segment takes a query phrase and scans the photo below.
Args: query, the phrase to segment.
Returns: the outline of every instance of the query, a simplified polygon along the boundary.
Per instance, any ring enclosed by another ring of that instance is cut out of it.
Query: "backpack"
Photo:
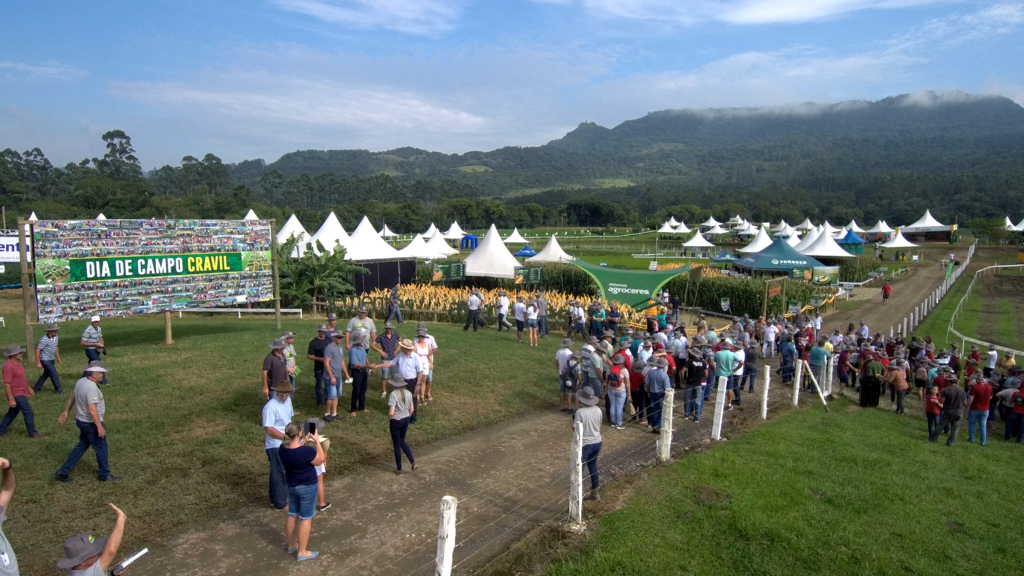
[[[571,361],[567,363],[566,369],[563,376],[568,386],[574,388],[578,387],[580,370],[580,363]]]

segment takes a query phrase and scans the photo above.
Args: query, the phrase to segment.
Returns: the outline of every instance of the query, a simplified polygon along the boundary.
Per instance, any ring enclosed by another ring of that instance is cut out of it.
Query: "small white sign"
[[[656,271],[658,266],[658,264],[656,260],[655,261],[651,261],[649,265],[649,270],[652,271]]]
[[[0,274],[2,274],[6,272],[5,267],[5,265],[0,265]]]

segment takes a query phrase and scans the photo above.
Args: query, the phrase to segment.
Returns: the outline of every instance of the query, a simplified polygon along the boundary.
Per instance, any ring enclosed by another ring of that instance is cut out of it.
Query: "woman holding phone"
[[[304,426],[297,422],[291,422],[285,428],[283,442],[279,452],[279,456],[284,468],[288,488],[289,504],[286,526],[287,553],[297,553],[297,561],[309,560],[317,556],[318,552],[308,550],[307,546],[311,530],[311,524],[316,508],[318,487],[316,466],[324,463],[326,459],[315,424]],[[314,441],[312,446],[303,445],[308,438]]]

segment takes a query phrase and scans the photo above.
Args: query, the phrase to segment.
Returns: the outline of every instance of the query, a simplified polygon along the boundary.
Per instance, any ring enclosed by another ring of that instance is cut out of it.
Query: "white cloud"
[[[0,62],[0,78],[7,79],[14,78],[32,80],[54,80],[65,81],[79,79],[87,74],[83,71],[71,66],[58,63],[41,64],[30,64],[19,62]]]
[[[413,35],[434,36],[454,29],[462,10],[461,3],[451,0],[269,0],[272,4],[284,10],[305,15],[329,24],[361,29],[385,29]]]

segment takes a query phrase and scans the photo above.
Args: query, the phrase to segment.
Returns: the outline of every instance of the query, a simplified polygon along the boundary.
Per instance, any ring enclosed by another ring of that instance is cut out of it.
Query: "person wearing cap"
[[[326,320],[326,326],[330,334],[334,332],[334,331],[338,331],[337,324],[338,318],[335,313],[328,313]]]
[[[607,344],[603,342],[599,342],[594,346],[594,350],[590,357],[589,364],[588,376],[586,384],[600,397],[604,397],[603,391],[605,387],[606,374],[610,366],[609,350]]]
[[[569,315],[570,327],[568,334],[569,337],[573,337],[575,334],[579,334],[581,338],[586,339],[587,335],[585,327],[586,317],[586,312],[579,301],[573,301],[571,306]]]
[[[509,312],[510,302],[506,291],[500,290],[497,302],[498,328],[499,334],[504,329],[510,332],[512,324],[506,320]]]
[[[989,418],[991,403],[994,392],[992,387],[987,379],[982,379],[970,387],[967,401],[969,406],[968,415],[968,443],[974,443],[976,425],[980,432],[980,446],[987,446],[987,423]]]
[[[654,360],[653,369],[648,372],[644,382],[649,400],[648,423],[648,428],[656,433],[660,433],[662,414],[662,406],[666,390],[673,388],[667,372],[669,364],[666,358],[659,357]]]
[[[411,395],[414,408],[409,414],[409,424],[415,424],[417,419],[418,403],[416,396],[416,387],[423,372],[420,357],[414,353],[415,346],[411,340],[403,339],[400,344],[400,353],[392,360],[382,363],[381,366],[388,366],[394,368],[389,384],[395,381],[396,377],[402,379],[411,390],[408,390]]]
[[[264,360],[261,377],[264,396],[270,399],[270,384],[285,380],[290,380],[284,355],[284,350],[287,346],[283,340],[279,339],[275,339],[267,346],[271,349]]]
[[[327,397],[324,418],[326,422],[333,422],[338,416],[337,412],[338,400],[343,394],[342,389],[342,383],[351,380],[345,358],[345,350],[343,342],[345,335],[338,331],[334,331],[331,335],[332,341],[324,350],[324,360]]]
[[[595,336],[592,335],[586,336],[586,340],[580,351],[581,359],[581,365],[583,373],[581,384],[584,386],[589,384],[590,359],[596,347],[598,340]]]
[[[587,500],[600,500],[599,487],[598,457],[602,447],[601,429],[602,419],[601,409],[597,405],[600,398],[590,386],[584,386],[581,390],[577,391],[575,395],[579,407],[573,415],[574,428],[579,425],[581,432],[581,464],[587,467],[590,476],[591,490],[583,499]]]
[[[782,377],[783,384],[791,383],[794,377],[795,365],[795,361],[797,353],[796,348],[792,342],[791,336],[786,335],[781,337],[782,341],[779,347],[780,364],[779,371]]]
[[[522,337],[526,324],[526,317],[527,309],[524,296],[518,296],[516,303],[512,305],[512,310],[517,330],[517,337],[518,343],[522,343]]]
[[[721,349],[715,353],[713,357],[715,368],[715,376],[716,384],[721,385],[721,380],[725,378],[726,394],[726,410],[732,410],[733,399],[735,395],[734,388],[734,384],[735,380],[734,375],[737,369],[742,368],[744,363],[738,354],[734,351],[731,343],[725,343]]]
[[[81,345],[84,347],[87,358],[90,362],[100,360],[101,352],[105,352],[104,340],[100,326],[100,317],[94,314],[90,319],[90,324],[84,330],[81,339]],[[100,384],[105,385],[108,384],[105,374]]]
[[[628,369],[626,365],[627,356],[618,352],[612,357],[612,367],[608,374],[607,397],[610,401],[610,405],[606,408],[609,415],[611,425],[618,430],[624,430],[623,419],[623,414],[629,390]]]
[[[483,326],[484,322],[481,316],[481,312],[483,301],[478,289],[473,288],[467,300],[467,318],[463,330],[467,332],[472,324],[473,332],[478,331],[478,327]]]
[[[296,354],[294,346],[294,342],[295,334],[289,331],[282,333],[281,340],[286,344],[282,350],[289,379],[294,389],[296,386],[296,376],[297,372],[296,359]]]
[[[58,366],[61,362],[58,345],[58,336],[59,326],[55,324],[48,324],[45,335],[40,338],[36,351],[37,369],[43,370],[43,374],[39,376],[33,388],[35,392],[40,392],[45,381],[49,378],[53,385],[56,393],[62,393],[59,375],[55,367],[55,362]]]
[[[809,365],[811,370],[820,385],[824,385],[826,374],[829,359],[831,355],[824,347],[826,340],[822,338],[817,341],[815,346],[810,351]]]
[[[262,425],[265,431],[265,451],[268,458],[270,474],[269,479],[269,497],[272,507],[278,511],[284,510],[288,504],[288,492],[284,468],[279,456],[279,452],[285,432],[286,427],[292,420],[294,413],[291,397],[293,388],[286,378],[273,385],[271,389],[274,393],[263,408],[261,417]]]
[[[399,476],[402,472],[402,452],[407,457],[410,463],[412,470],[416,470],[417,466],[410,448],[406,442],[406,437],[411,420],[417,409],[414,394],[407,390],[409,380],[404,378],[399,374],[394,374],[388,382],[394,388],[388,400],[389,429],[392,441],[396,467],[395,474]]]
[[[538,341],[539,331],[539,309],[535,300],[531,299],[527,302],[527,307],[524,313],[526,320],[529,344],[531,347],[535,347],[539,345]]]
[[[63,425],[74,408],[76,424],[80,432],[79,441],[60,468],[54,474],[54,479],[63,482],[71,482],[70,474],[90,447],[94,450],[97,460],[99,480],[115,482],[121,479],[112,475],[109,468],[107,434],[104,420],[105,414],[105,400],[98,386],[107,370],[101,361],[92,361],[83,370],[85,375],[78,380],[65,408],[58,419],[59,423]]]
[[[556,366],[558,370],[560,393],[560,408],[563,413],[569,410],[569,397],[576,381],[571,379],[578,377],[578,374],[567,374],[567,365],[573,354],[571,349],[572,341],[570,338],[565,338],[562,343],[562,347],[556,352],[555,357]]]
[[[115,526],[108,537],[98,539],[87,533],[81,533],[67,540],[63,545],[64,557],[55,565],[58,569],[70,571],[71,576],[106,576],[107,572],[111,567],[120,546],[126,521],[126,514],[112,503],[107,504],[116,514]]]
[[[9,406],[8,411],[0,424],[0,436],[4,435],[19,413],[23,414],[26,427],[30,438],[39,439],[46,438],[35,429],[33,410],[28,398],[34,395],[34,391],[28,385],[26,373],[22,364],[23,355],[26,350],[15,344],[6,347],[3,353],[6,359],[2,369],[2,375],[4,390]]]
[[[603,334],[605,330],[605,322],[607,317],[607,313],[600,299],[594,301],[594,309],[592,315],[592,329],[594,334],[599,336]]]
[[[0,484],[0,574],[7,576],[15,576],[19,575],[18,561],[10,544],[1,527],[7,520],[6,512],[13,498],[16,486],[15,476],[8,459],[0,457],[0,474],[2,474],[2,484]]]
[[[330,336],[331,332],[324,324],[320,324],[317,329],[317,336],[309,342],[307,349],[307,359],[313,361],[314,367],[315,392],[317,404],[317,409],[324,409],[326,400],[326,387],[329,380],[326,378],[324,364],[324,353],[326,348],[331,342]]]
[[[366,307],[360,306],[356,316],[349,321],[344,334],[346,350],[351,347],[351,337],[354,332],[360,332],[364,337],[363,342],[370,342],[376,339],[377,335],[377,331],[373,320],[367,317],[368,311]]]
[[[382,364],[394,359],[397,353],[401,338],[394,330],[394,325],[390,322],[385,322],[384,327],[385,331],[376,338],[371,344],[371,348],[380,354]],[[381,398],[386,398],[387,390],[387,381],[390,377],[393,371],[390,366],[381,368],[381,377],[382,391]]]
[[[351,346],[349,350],[349,365],[351,369],[352,386],[350,406],[350,416],[355,417],[359,411],[368,412],[365,402],[369,373],[375,366],[368,361],[365,337],[362,332],[356,332],[351,337]]]
[[[536,304],[538,311],[538,334],[540,338],[546,338],[549,333],[548,322],[547,324],[548,314],[548,310],[549,304],[545,297],[543,292],[535,292]]]
[[[900,358],[890,362],[887,367],[888,371],[885,378],[893,391],[895,405],[896,405],[895,413],[898,415],[905,415],[905,397],[909,389],[909,383],[908,376],[909,366]]]
[[[947,441],[947,446],[951,447],[955,445],[967,399],[964,389],[957,385],[950,385],[941,390],[939,395],[942,411],[939,417],[939,421],[929,436],[929,442],[937,442],[940,433],[948,428],[949,434]]]
[[[688,349],[686,361],[681,371],[681,379],[684,384],[684,418],[693,418],[695,422],[699,422],[702,416],[703,404],[703,396],[701,392],[701,387],[708,375],[708,365],[700,349],[695,346]]]
[[[869,348],[863,347],[860,353],[862,366],[860,393],[859,402],[861,407],[878,407],[881,393],[881,381],[885,374],[885,367],[882,363],[877,355],[873,354]]]
[[[319,553],[307,549],[313,518],[316,512],[316,507],[318,486],[316,467],[327,460],[321,444],[318,432],[314,424],[311,430],[299,422],[290,422],[286,425],[279,453],[279,457],[284,469],[288,493],[288,510],[286,522],[286,554],[296,554],[296,561],[304,561],[317,557]],[[305,444],[307,439],[313,440],[311,447]]]

